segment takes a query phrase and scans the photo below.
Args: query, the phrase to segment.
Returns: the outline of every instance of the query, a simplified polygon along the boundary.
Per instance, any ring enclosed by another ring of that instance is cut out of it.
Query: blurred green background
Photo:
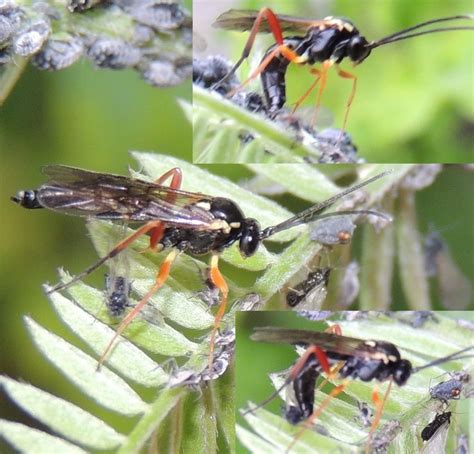
[[[392,44],[375,49],[366,61],[354,68],[349,61],[342,61],[341,68],[357,75],[359,80],[347,127],[362,157],[369,162],[473,162],[474,100],[473,75],[474,31],[458,31],[425,36]],[[390,0],[379,1],[327,0],[272,1],[240,0],[215,1],[195,0],[194,29],[207,41],[207,49],[197,55],[221,54],[235,62],[242,52],[248,33],[212,29],[210,25],[218,15],[230,8],[258,9],[265,5],[273,8],[276,13],[295,15],[307,18],[321,18],[331,15],[349,18],[369,41],[379,38],[429,19],[472,12],[473,5],[471,0],[431,1]],[[340,78],[332,70],[322,102],[323,109],[334,115],[334,127],[341,127],[345,105],[351,89],[351,82]],[[314,79],[305,67],[289,66],[287,81],[288,105],[294,103]],[[248,61],[243,63],[239,74],[243,81],[258,63],[264,52],[272,43],[271,35],[261,35]],[[261,93],[260,82],[256,81],[253,87]],[[310,95],[307,105],[313,105],[315,97]],[[472,25],[467,20],[462,25]]]

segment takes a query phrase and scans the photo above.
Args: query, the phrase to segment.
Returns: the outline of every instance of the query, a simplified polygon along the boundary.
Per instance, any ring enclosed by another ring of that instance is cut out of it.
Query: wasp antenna
[[[111,257],[109,253],[108,255],[104,257],[95,263],[79,274],[75,276],[67,282],[58,284],[53,287],[49,287],[45,294],[49,295],[52,293],[60,291],[68,288],[75,283],[79,281],[97,269],[103,264]]]
[[[436,23],[458,20],[474,20],[474,15],[457,15],[426,21],[392,34],[391,34],[376,41],[371,42],[366,46],[371,49],[390,43],[422,35],[446,31],[465,30],[474,30],[474,27],[465,26],[457,27],[451,27],[439,28],[413,33],[409,33],[411,32]]]
[[[474,350],[474,346],[470,346],[465,348],[450,355],[435,360],[422,366],[417,367],[413,369],[413,373],[415,373],[423,369],[446,362],[451,361],[458,360],[470,357],[473,357],[474,355],[466,355],[462,356],[462,354],[470,350]]]
[[[263,240],[279,232],[296,226],[323,218],[333,216],[339,216],[345,214],[365,214],[361,211],[347,211],[345,212],[341,211],[333,213],[321,214],[321,212],[332,205],[338,200],[359,189],[393,172],[393,170],[387,170],[357,184],[348,188],[325,200],[317,203],[303,211],[277,225],[268,227],[263,230],[260,235],[260,240]],[[379,212],[375,215],[383,216]],[[370,212],[370,214],[374,214],[377,212]]]

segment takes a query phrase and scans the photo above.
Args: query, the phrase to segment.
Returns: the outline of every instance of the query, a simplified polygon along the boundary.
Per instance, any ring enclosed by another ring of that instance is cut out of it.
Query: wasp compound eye
[[[348,45],[347,52],[349,58],[356,63],[360,63],[366,59],[370,54],[371,50],[368,46],[368,42],[364,37],[360,36],[354,36],[350,41]]]
[[[258,248],[260,241],[260,225],[256,220],[252,219],[247,219],[242,227],[241,239],[240,237],[239,248],[241,253],[244,257],[248,257],[254,254]]]
[[[412,366],[409,360],[400,360],[397,364],[396,368],[393,373],[393,377],[396,384],[400,386],[403,386],[407,381],[411,375],[412,373]]]

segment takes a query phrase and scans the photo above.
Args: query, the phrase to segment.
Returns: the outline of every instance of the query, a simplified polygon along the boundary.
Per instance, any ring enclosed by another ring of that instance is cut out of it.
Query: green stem
[[[137,424],[135,428],[130,434],[126,443],[116,453],[123,454],[138,453],[151,437],[153,433],[159,426],[168,414],[175,406],[178,402],[188,391],[184,388],[175,388],[173,389],[163,390],[156,401],[151,405],[150,409]]]
[[[193,89],[193,100],[197,105],[201,105],[223,117],[231,118],[243,127],[247,128],[252,131],[259,134],[268,140],[285,149],[290,150],[295,154],[300,156],[315,155],[315,150],[307,147],[300,143],[298,143],[296,139],[285,133],[283,129],[272,123],[256,115],[242,109],[231,102],[215,94],[194,86]]]
[[[15,59],[15,63],[6,65],[6,67],[3,72],[0,73],[0,106],[2,106],[12,90],[26,66],[28,62],[28,58],[16,56]]]

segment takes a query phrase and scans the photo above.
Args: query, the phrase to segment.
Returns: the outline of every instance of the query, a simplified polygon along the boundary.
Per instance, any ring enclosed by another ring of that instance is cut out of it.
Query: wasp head
[[[350,59],[356,64],[360,64],[369,56],[371,52],[371,48],[367,40],[363,36],[359,35],[355,35],[355,36],[351,38],[347,45],[347,54]]]

